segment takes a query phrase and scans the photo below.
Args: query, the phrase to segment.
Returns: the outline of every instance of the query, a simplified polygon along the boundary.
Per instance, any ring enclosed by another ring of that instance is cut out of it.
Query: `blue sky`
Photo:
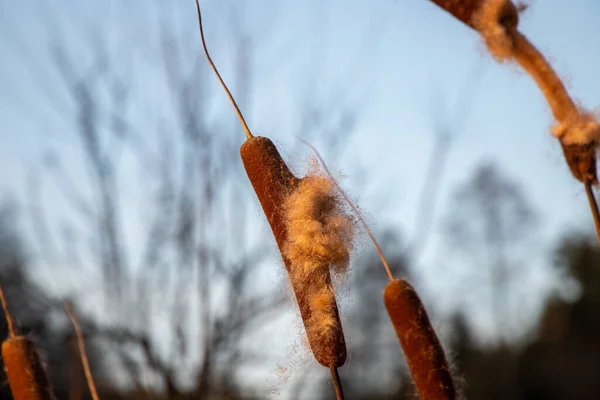
[[[288,156],[299,160],[309,152],[298,146],[295,135],[302,136],[302,103],[307,101],[326,114],[344,106],[355,112],[357,127],[347,138],[344,155],[329,167],[349,175],[344,187],[360,204],[374,228],[392,226],[400,229],[404,237],[411,238],[418,198],[437,126],[454,129],[462,98],[469,98],[470,106],[452,148],[444,173],[437,216],[444,215],[446,200],[456,184],[464,181],[480,161],[495,159],[507,176],[518,180],[543,219],[539,246],[531,249],[533,264],[539,264],[547,249],[565,229],[592,229],[584,188],[570,176],[557,141],[550,136],[551,114],[535,83],[514,65],[498,65],[486,52],[477,35],[426,0],[341,1],[239,0],[202,2],[206,38],[213,58],[235,95],[234,63],[229,62],[236,52],[235,31],[246,32],[250,41],[247,49],[252,61],[251,99],[240,99],[242,109],[253,132],[272,138]],[[49,50],[52,38],[63,37],[76,56],[76,66],[84,68],[90,60],[87,31],[94,32],[105,40],[112,56],[123,63],[136,97],[131,113],[139,119],[141,132],[150,119],[143,116],[161,114],[163,87],[150,60],[156,56],[150,44],[158,36],[157,21],[168,21],[188,41],[184,44],[191,55],[201,51],[193,1],[173,1],[168,9],[160,2],[128,1],[79,2],[66,0],[59,9],[30,2],[1,2],[0,12],[0,194],[11,194],[26,204],[27,172],[39,167],[44,154],[50,150],[62,156],[76,186],[87,191],[70,115],[73,105],[58,81]],[[591,110],[600,105],[597,89],[600,85],[600,27],[597,23],[600,3],[594,0],[536,0],[521,18],[520,30],[550,59],[574,98]],[[431,243],[418,265],[424,292],[440,291],[444,284],[434,264],[444,263],[444,248],[437,228]],[[210,91],[215,101],[210,111],[235,124],[234,114],[214,78]],[[67,215],[64,200],[45,179],[45,200],[54,213]],[[531,276],[533,287],[544,291],[553,285],[552,276],[534,271]],[[125,190],[133,207],[137,200],[134,174]],[[322,140],[315,141],[327,160],[329,154]],[[357,166],[361,166],[365,179],[356,179]],[[96,279],[87,270],[78,279]],[[142,227],[129,227],[131,237]]]

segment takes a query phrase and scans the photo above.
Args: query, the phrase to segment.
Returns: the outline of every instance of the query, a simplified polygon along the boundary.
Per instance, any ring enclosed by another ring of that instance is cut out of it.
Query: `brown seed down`
[[[49,383],[40,359],[32,340],[24,336],[17,336],[6,339],[2,344],[2,355],[11,391],[15,400],[48,400],[52,398],[49,387]]]
[[[384,302],[402,347],[421,400],[440,399],[455,399],[456,395],[453,382],[443,349],[430,323],[428,316],[422,303],[416,292],[409,283],[401,279],[395,279],[387,284],[384,293]]]
[[[252,137],[241,146],[240,153],[247,174],[270,225],[283,258],[284,263],[291,278],[293,266],[288,258],[283,256],[285,245],[287,241],[287,231],[283,205],[286,199],[298,186],[301,180],[293,175],[285,163],[272,141],[264,137]],[[319,334],[320,330],[309,326],[312,317],[310,299],[311,292],[318,291],[316,287],[312,291],[304,289],[307,285],[311,286],[313,282],[300,286],[292,280],[292,285],[304,324],[309,344],[316,360],[325,367],[339,367],[344,364],[346,357],[346,346],[337,304],[332,308],[333,318],[336,328],[331,330],[332,335],[325,337]],[[330,274],[326,274],[324,282],[318,282],[319,285],[332,286]]]

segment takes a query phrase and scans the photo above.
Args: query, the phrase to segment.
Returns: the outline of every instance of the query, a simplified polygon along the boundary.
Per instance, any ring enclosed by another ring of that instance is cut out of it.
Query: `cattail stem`
[[[236,102],[213,62],[208,51],[204,38],[203,29],[200,6],[198,0],[196,0],[196,4],[198,21],[199,28],[202,45],[206,56],[212,69],[216,75],[222,87],[225,91],[236,112],[236,113],[245,132],[246,138],[249,139],[253,137],[253,136],[243,116],[243,115]]]
[[[336,400],[344,400],[344,395],[343,393],[341,381],[337,368],[332,366],[330,369],[332,378],[332,382],[333,384],[336,396]]]
[[[7,324],[9,333],[9,337],[12,338],[16,336],[16,332],[14,327],[14,323],[11,315],[8,309],[7,301],[6,300],[2,287],[0,287],[0,301],[2,304],[2,306]]]
[[[514,58],[536,83],[543,94],[554,116],[557,121],[565,121],[573,116],[576,116],[579,112],[575,104],[566,89],[562,81],[545,58],[533,44],[521,33],[516,28],[511,26],[506,28],[507,35],[512,38],[514,51]]]
[[[600,244],[600,214],[598,204],[593,191],[591,182],[587,181],[585,183],[585,187],[588,200],[592,213],[594,221],[596,233]]]
[[[73,313],[69,304],[65,302],[65,308],[68,315],[74,327],[76,334],[80,355],[89,390],[91,394],[93,400],[99,400],[99,398],[89,364],[83,336],[80,326],[76,318]]]

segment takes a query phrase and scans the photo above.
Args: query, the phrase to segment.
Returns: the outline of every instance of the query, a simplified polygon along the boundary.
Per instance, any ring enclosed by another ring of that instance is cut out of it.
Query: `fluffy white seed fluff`
[[[345,209],[334,182],[320,174],[312,173],[302,179],[297,189],[290,194],[284,203],[287,231],[287,242],[284,247],[283,253],[291,262],[290,278],[296,291],[301,290],[307,297],[311,313],[311,321],[306,321],[306,329],[315,330],[318,335],[328,336],[335,327],[335,294],[329,277],[330,271],[340,274],[346,271],[352,246],[355,228],[354,218]]]

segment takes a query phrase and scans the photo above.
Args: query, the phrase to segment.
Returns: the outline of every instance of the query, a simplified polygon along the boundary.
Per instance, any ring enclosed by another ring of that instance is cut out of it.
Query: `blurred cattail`
[[[543,93],[552,111],[557,123],[552,130],[553,135],[560,140],[566,160],[574,177],[585,183],[597,184],[596,161],[596,149],[600,143],[600,126],[595,115],[576,106],[561,80],[544,57],[518,29],[519,13],[524,7],[507,0],[432,0],[438,5],[466,24],[479,32],[491,54],[500,61],[515,61],[532,77]]]
[[[50,385],[40,358],[31,339],[25,336],[17,334],[3,292],[0,286],[0,299],[1,300],[9,330],[9,338],[3,342],[1,350],[5,369],[14,400],[44,400],[53,398],[50,389]]]
[[[481,34],[492,54],[503,53],[507,59],[513,59],[525,69],[538,85],[545,97],[552,111],[557,123],[552,129],[553,135],[559,139],[563,148],[563,152],[570,169],[575,178],[585,183],[597,184],[596,161],[596,149],[600,141],[600,126],[595,115],[577,106],[571,98],[561,80],[541,53],[517,29],[518,19],[508,26],[498,10],[508,10],[507,4],[513,4],[507,0],[487,0],[477,18],[477,25]],[[497,33],[492,35],[492,30]]]
[[[566,161],[574,177],[584,184],[595,224],[598,239],[600,242],[600,213],[592,188],[598,181],[597,176],[596,153],[600,143],[600,125],[596,115],[576,105],[568,93],[563,83],[546,59],[518,29],[518,11],[510,0],[486,0],[473,18],[474,25],[481,35],[491,54],[499,60],[515,61],[533,78],[545,97],[555,117],[556,123],[551,132],[560,141]]]
[[[555,117],[556,124],[552,129],[553,135],[559,139],[566,161],[573,176],[584,184],[592,212],[599,242],[600,240],[600,212],[591,186],[598,184],[597,171],[597,150],[600,145],[600,124],[596,115],[576,105],[568,93],[562,81],[545,58],[537,49],[518,29],[519,13],[525,7],[508,0],[432,0],[437,4],[466,24],[479,32],[491,54],[499,61],[515,61],[532,77],[544,95]]]
[[[456,394],[454,385],[443,348],[431,324],[422,302],[416,292],[409,283],[401,279],[395,279],[388,283],[384,292],[384,302],[402,347],[421,400],[437,399],[456,399]]]

